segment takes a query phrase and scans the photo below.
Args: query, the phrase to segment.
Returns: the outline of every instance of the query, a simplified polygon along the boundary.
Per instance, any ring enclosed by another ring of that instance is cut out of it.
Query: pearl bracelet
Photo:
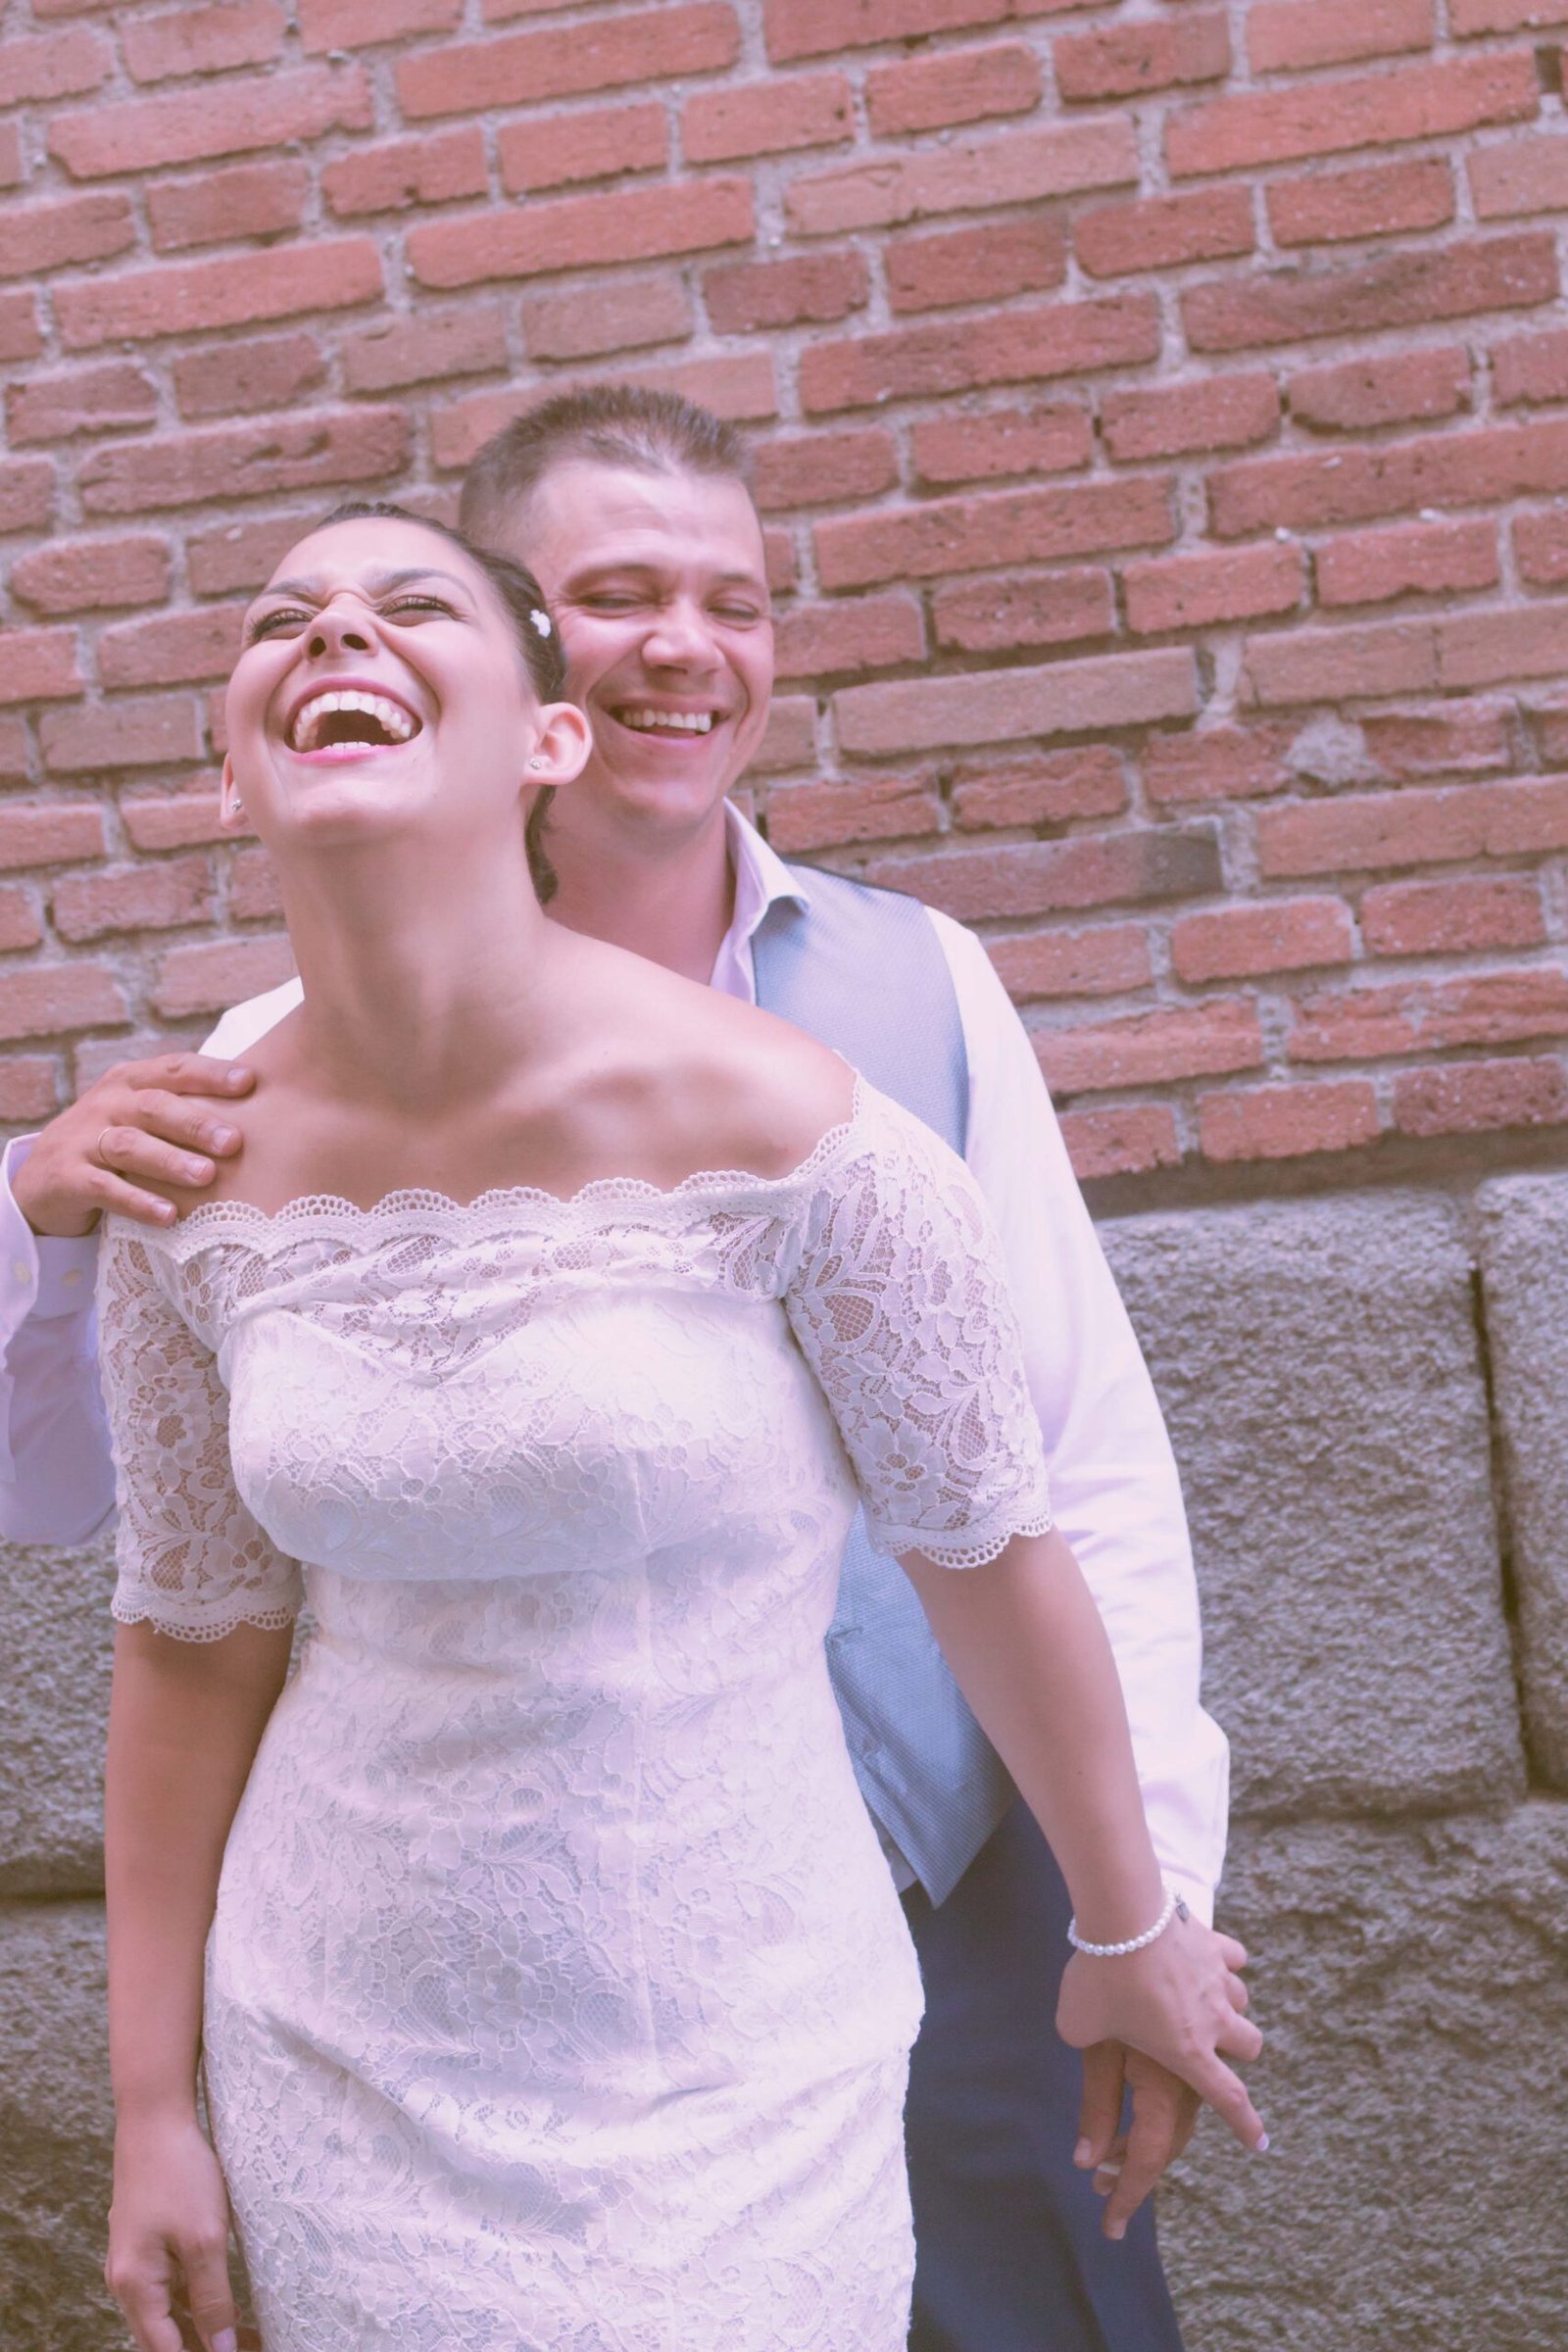
[[[1075,1950],[1087,1956],[1096,1957],[1124,1956],[1146,1948],[1161,1936],[1175,1916],[1185,1922],[1190,1916],[1188,1906],[1180,1894],[1167,1886],[1165,1903],[1157,1920],[1151,1928],[1136,1937],[1121,1942],[1098,1943],[1087,1941],[1078,1935],[1075,1916],[1069,1921],[1067,1932],[1068,1940]]]

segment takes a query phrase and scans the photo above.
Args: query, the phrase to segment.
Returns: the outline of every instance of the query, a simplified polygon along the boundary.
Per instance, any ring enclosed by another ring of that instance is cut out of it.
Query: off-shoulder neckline
[[[222,1230],[255,1232],[305,1231],[319,1223],[349,1223],[361,1230],[411,1217],[475,1219],[522,1206],[564,1214],[593,1206],[626,1204],[647,1210],[722,1193],[778,1195],[814,1178],[858,1133],[875,1090],[856,1071],[849,1113],[823,1133],[802,1160],[778,1177],[766,1177],[750,1170],[717,1168],[693,1171],[671,1188],[629,1176],[595,1178],[568,1196],[526,1185],[490,1188],[466,1203],[435,1189],[406,1188],[391,1191],[367,1206],[332,1194],[302,1195],[269,1210],[239,1199],[202,1201],[171,1227],[151,1228],[115,1212],[109,1221],[140,1239],[173,1243]]]

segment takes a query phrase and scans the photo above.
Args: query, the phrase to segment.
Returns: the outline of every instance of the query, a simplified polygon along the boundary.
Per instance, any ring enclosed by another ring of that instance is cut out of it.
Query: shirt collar
[[[802,906],[808,903],[807,889],[732,801],[725,801],[725,815],[728,843],[735,880],[734,905],[730,936],[732,942],[749,944],[767,911],[776,903],[787,900]]]

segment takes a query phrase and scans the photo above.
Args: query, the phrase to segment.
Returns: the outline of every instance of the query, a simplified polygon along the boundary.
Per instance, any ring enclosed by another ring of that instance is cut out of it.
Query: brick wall
[[[0,489],[7,624],[0,697],[0,1118],[30,1123],[143,1039],[201,1035],[212,1012],[288,968],[262,854],[218,841],[213,778],[237,609],[298,527],[342,489],[400,490],[449,512],[460,468],[490,430],[545,387],[611,373],[677,386],[760,431],[760,483],[780,595],[781,698],[755,802],[777,846],[869,871],[981,925],[1033,1029],[1086,1175],[1331,1154],[1349,1179],[1397,1140],[1435,1172],[1470,1133],[1568,1127],[1568,332],[1558,303],[1568,147],[1558,89],[1567,0],[1147,0],[1077,7],[1037,0],[214,0],[181,6],[13,0],[0,57],[0,355],[9,365]]]

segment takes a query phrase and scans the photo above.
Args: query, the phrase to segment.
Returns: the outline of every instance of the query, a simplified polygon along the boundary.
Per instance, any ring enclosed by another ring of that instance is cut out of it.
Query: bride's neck
[[[284,897],[305,997],[297,1035],[314,1082],[336,1098],[431,1116],[489,1089],[503,1070],[514,1073],[548,1046],[556,965],[565,936],[545,920],[520,860],[458,860],[402,846],[390,855],[380,846],[315,858],[285,878]]]

